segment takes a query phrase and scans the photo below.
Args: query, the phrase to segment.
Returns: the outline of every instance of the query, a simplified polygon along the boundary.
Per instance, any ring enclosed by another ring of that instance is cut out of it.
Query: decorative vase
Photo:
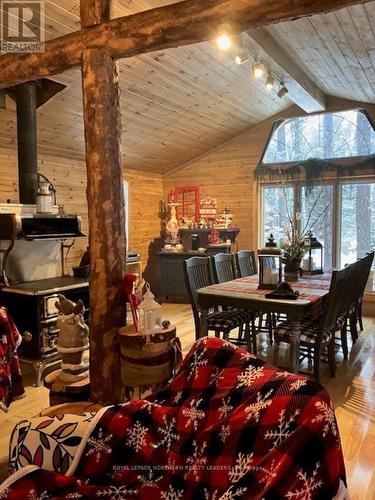
[[[299,276],[302,276],[301,259],[293,259],[290,263],[286,264],[284,268],[284,280],[288,282],[293,282],[298,281]]]
[[[298,281],[299,274],[299,270],[288,270],[288,271],[284,269],[284,280],[287,282],[293,282]]]

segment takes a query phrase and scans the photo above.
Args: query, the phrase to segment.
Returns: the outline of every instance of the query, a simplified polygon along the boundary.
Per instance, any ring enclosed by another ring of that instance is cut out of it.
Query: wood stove
[[[58,312],[55,306],[59,294],[63,294],[66,298],[75,302],[81,298],[86,308],[84,321],[88,322],[89,316],[89,288],[87,280],[65,276],[15,284],[8,287],[3,287],[0,293],[0,304],[6,307],[12,316],[22,336],[23,340],[18,350],[21,361],[32,364],[36,375],[36,385],[40,385],[43,372],[48,366],[58,363],[60,358],[55,346],[59,330],[56,325]]]
[[[0,213],[0,252],[1,274],[3,283],[0,293],[0,304],[8,308],[23,338],[19,351],[21,360],[31,363],[36,371],[36,384],[40,384],[42,374],[46,367],[59,361],[60,357],[55,347],[58,331],[56,324],[58,312],[55,306],[59,294],[63,294],[69,299],[75,302],[81,298],[86,308],[86,318],[88,322],[89,300],[88,282],[84,279],[70,277],[65,275],[65,250],[73,245],[66,243],[82,236],[79,216],[38,216],[29,213],[32,207],[26,206],[27,214]]]

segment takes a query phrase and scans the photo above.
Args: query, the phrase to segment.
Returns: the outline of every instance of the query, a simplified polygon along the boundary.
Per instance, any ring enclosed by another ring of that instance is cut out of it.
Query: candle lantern
[[[271,234],[264,248],[258,250],[259,268],[259,289],[274,289],[282,282],[282,254],[281,249],[277,247],[272,234]]]
[[[323,265],[323,245],[314,237],[312,232],[310,231],[307,236],[304,240],[304,245],[305,255],[303,259],[303,271],[309,274],[324,274]]]
[[[152,333],[156,329],[160,329],[161,323],[161,305],[154,300],[154,294],[151,292],[149,283],[146,283],[146,291],[144,295],[144,299],[138,307],[140,315],[140,329],[143,333],[148,334]]]

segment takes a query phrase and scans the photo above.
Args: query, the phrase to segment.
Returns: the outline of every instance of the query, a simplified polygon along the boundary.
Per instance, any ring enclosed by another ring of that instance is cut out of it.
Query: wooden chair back
[[[325,332],[328,332],[333,335],[339,318],[346,314],[354,285],[353,274],[353,269],[350,265],[345,268],[337,271],[333,271],[329,292],[323,311],[319,326],[317,340],[317,344],[321,343]]]
[[[222,253],[217,253],[213,258],[213,264],[215,281],[218,283],[228,282],[226,281],[234,280],[236,277],[234,260],[234,256],[232,254]]]
[[[235,255],[237,271],[239,277],[246,277],[254,275],[257,273],[257,268],[255,255],[255,251],[245,250],[239,250]]]
[[[197,290],[210,285],[213,284],[211,261],[211,257],[192,257],[184,261],[184,273],[185,281],[194,317],[196,328],[199,323],[199,319],[200,315]]]
[[[373,263],[374,257],[374,252],[371,252],[363,258],[352,264],[355,280],[355,284],[351,298],[350,305],[354,305],[357,304],[358,300],[363,296],[371,268]]]

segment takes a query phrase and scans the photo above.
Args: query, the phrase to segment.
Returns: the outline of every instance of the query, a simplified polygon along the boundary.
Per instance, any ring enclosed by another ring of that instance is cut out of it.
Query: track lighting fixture
[[[241,50],[241,51],[237,53],[235,57],[235,61],[237,65],[241,65],[249,61],[249,56],[248,52],[244,49]]]
[[[230,25],[228,24],[222,24],[219,28],[218,32],[218,36],[216,40],[217,45],[220,50],[226,51],[233,47],[233,39],[232,35],[233,33]]]
[[[252,72],[254,77],[258,79],[262,77],[264,72],[264,69],[262,64],[260,60],[259,59],[255,59],[252,68]]]
[[[231,48],[232,46],[232,41],[229,35],[225,34],[222,34],[218,36],[217,41],[217,45],[219,49],[225,51]]]
[[[284,83],[285,82],[280,82],[280,88],[277,94],[279,98],[281,98],[285,96],[288,92],[288,90]]]
[[[269,91],[270,90],[274,87],[275,80],[270,71],[269,70],[266,80],[266,87]]]

